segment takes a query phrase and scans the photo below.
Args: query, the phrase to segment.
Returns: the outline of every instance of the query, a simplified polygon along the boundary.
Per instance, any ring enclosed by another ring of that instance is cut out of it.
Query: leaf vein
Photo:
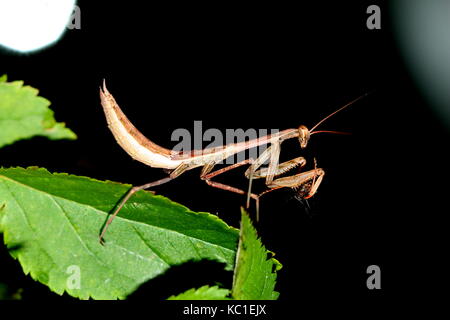
[[[64,215],[70,226],[80,243],[83,248],[96,260],[97,260],[100,265],[106,269],[111,269],[111,267],[109,266],[99,258],[96,254],[92,252],[92,250],[87,247],[83,241],[83,240],[73,224],[67,213],[64,209],[53,197],[49,195],[48,197],[57,205],[60,210]],[[127,275],[118,271],[119,270],[114,270],[117,274],[121,275],[133,281],[136,280]]]
[[[158,250],[148,243],[147,241],[136,227],[132,226],[138,236],[141,240],[156,256],[164,263],[168,266],[170,266],[170,263],[166,262],[169,260],[165,257],[163,257],[163,254]]]

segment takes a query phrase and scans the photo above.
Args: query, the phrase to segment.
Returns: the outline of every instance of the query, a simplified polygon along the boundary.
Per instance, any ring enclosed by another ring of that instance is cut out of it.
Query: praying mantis
[[[259,198],[264,194],[280,188],[300,188],[299,193],[305,200],[311,197],[316,193],[326,171],[317,167],[316,161],[314,169],[294,175],[278,178],[276,177],[296,167],[303,167],[307,162],[302,156],[279,164],[279,159],[282,142],[289,139],[297,138],[302,149],[306,148],[311,135],[322,132],[339,133],[332,131],[314,131],[317,127],[329,118],[367,95],[367,93],[355,99],[321,120],[310,131],[306,126],[302,125],[297,128],[288,129],[248,141],[230,144],[223,146],[185,152],[169,150],[158,145],[145,137],[128,119],[107,89],[104,81],[100,93],[101,104],[105,114],[108,126],[119,145],[134,159],[154,168],[162,168],[171,171],[167,177],[139,186],[134,186],[128,191],[104,225],[99,236],[100,243],[103,243],[104,236],[109,226],[122,208],[132,195],[141,190],[148,189],[168,182],[178,177],[185,172],[198,167],[202,167],[200,178],[213,187],[240,194],[247,194],[247,207],[249,207],[251,198],[256,201],[257,218],[259,210]],[[211,180],[216,176],[244,165],[250,165],[244,174],[249,180],[249,187],[246,191]],[[240,152],[256,147],[271,144],[257,159],[250,158],[217,170],[212,171],[216,164]],[[264,177],[266,185],[269,189],[258,195],[251,192],[252,180]],[[268,167],[261,168],[263,164],[268,161]]]

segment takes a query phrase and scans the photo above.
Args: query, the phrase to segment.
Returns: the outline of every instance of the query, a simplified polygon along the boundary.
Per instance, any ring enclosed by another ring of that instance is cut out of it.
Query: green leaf
[[[7,80],[7,75],[5,74],[1,76],[0,79],[0,84],[2,82],[6,82]]]
[[[197,289],[190,289],[178,295],[169,297],[168,300],[228,300],[231,299],[226,297],[230,294],[230,290],[221,288],[217,286],[210,287],[206,285]]]
[[[24,86],[22,81],[7,82],[6,74],[0,78],[0,147],[11,144],[18,140],[30,138],[34,136],[44,136],[52,140],[61,139],[76,139],[76,135],[62,123],[56,122],[53,111],[49,109],[50,102],[46,99],[38,96],[38,90],[28,86]]]
[[[104,247],[99,243],[98,234],[108,214],[131,186],[63,174],[52,174],[44,169],[34,168],[0,169],[0,232],[4,232],[4,240],[9,248],[14,248],[11,254],[19,260],[25,273],[49,287],[53,291],[61,294],[65,291],[75,297],[101,299],[124,298],[143,283],[162,274],[172,266],[186,262],[208,259],[224,263],[227,270],[233,270],[239,231],[228,226],[216,216],[206,213],[196,213],[163,197],[144,191],[139,192],[130,199],[113,222],[107,232]]]
[[[247,213],[242,208],[242,215],[239,246],[238,248],[237,259],[233,282],[232,295],[234,299],[241,300],[276,300],[280,294],[274,290],[276,282],[276,273],[282,266],[276,259],[267,257],[274,254],[267,250],[258,238],[255,228],[252,225]]]
[[[7,288],[6,284],[0,282],[0,300],[6,300],[8,296],[8,286]],[[0,79],[1,81],[1,77]]]

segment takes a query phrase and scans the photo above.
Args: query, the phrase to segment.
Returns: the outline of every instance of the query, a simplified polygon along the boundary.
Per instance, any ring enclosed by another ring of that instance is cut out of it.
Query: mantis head
[[[298,138],[300,145],[302,149],[306,148],[307,145],[310,138],[311,134],[309,130],[306,126],[302,125],[300,125],[298,129]]]
[[[310,130],[305,126],[301,124],[298,128],[298,138],[300,145],[302,149],[306,148],[307,145],[312,134],[319,133],[326,133],[343,134],[347,134],[349,133],[342,132],[325,130],[315,131],[315,129],[325,121],[337,113],[343,110],[357,101],[368,95],[368,93],[362,95],[335,111],[330,114],[321,120]]]

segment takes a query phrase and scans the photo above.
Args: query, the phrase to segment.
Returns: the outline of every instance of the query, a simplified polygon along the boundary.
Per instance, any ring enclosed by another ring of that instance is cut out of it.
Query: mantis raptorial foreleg
[[[322,181],[325,174],[324,170],[320,168],[317,168],[317,164],[315,160],[315,168],[312,170],[300,173],[295,175],[279,178],[275,180],[269,185],[269,189],[265,191],[258,195],[258,199],[263,195],[267,193],[271,192],[275,190],[288,187],[297,190],[300,197],[304,199],[308,199],[312,197],[317,191]]]
[[[252,162],[251,166],[246,170],[245,175],[249,180],[249,185],[247,195],[246,207],[249,208],[250,204],[250,197],[254,175],[258,168],[260,168],[265,162],[269,160],[269,165],[267,169],[267,174],[265,175],[266,181],[266,186],[272,182],[278,168],[279,157],[281,150],[281,141],[279,140],[272,142],[271,146],[266,149],[256,160]]]
[[[302,157],[298,157],[282,163],[278,165],[275,171],[274,176],[278,176],[285,173],[294,168],[298,166],[303,167],[306,163],[306,159]],[[253,179],[258,179],[267,177],[268,173],[268,168],[262,168],[252,173]],[[248,178],[250,177],[246,175],[247,179]],[[268,184],[270,185],[272,182]]]
[[[306,164],[306,160],[302,157],[298,157],[291,160],[282,163],[278,165],[273,169],[270,168],[270,166],[267,168],[263,168],[255,171],[253,170],[247,170],[245,174],[247,178],[251,181],[253,179],[267,178],[269,174],[272,176],[272,182],[266,185],[270,188],[275,184],[278,179],[274,180],[273,181],[273,177],[278,176],[285,173],[290,170],[298,166],[302,167]],[[257,221],[259,221],[259,199],[260,195],[255,199],[254,195],[252,198],[256,200],[256,208],[256,213]],[[250,182],[249,185],[251,188]],[[266,182],[267,184],[267,179]]]
[[[256,170],[260,168],[265,162],[269,160],[269,165],[267,169],[266,184],[270,184],[272,181],[278,168],[279,158],[281,150],[281,141],[276,141],[271,144],[271,146],[266,149],[256,160],[252,162],[250,167],[246,170],[245,174],[247,178],[251,178]]]

